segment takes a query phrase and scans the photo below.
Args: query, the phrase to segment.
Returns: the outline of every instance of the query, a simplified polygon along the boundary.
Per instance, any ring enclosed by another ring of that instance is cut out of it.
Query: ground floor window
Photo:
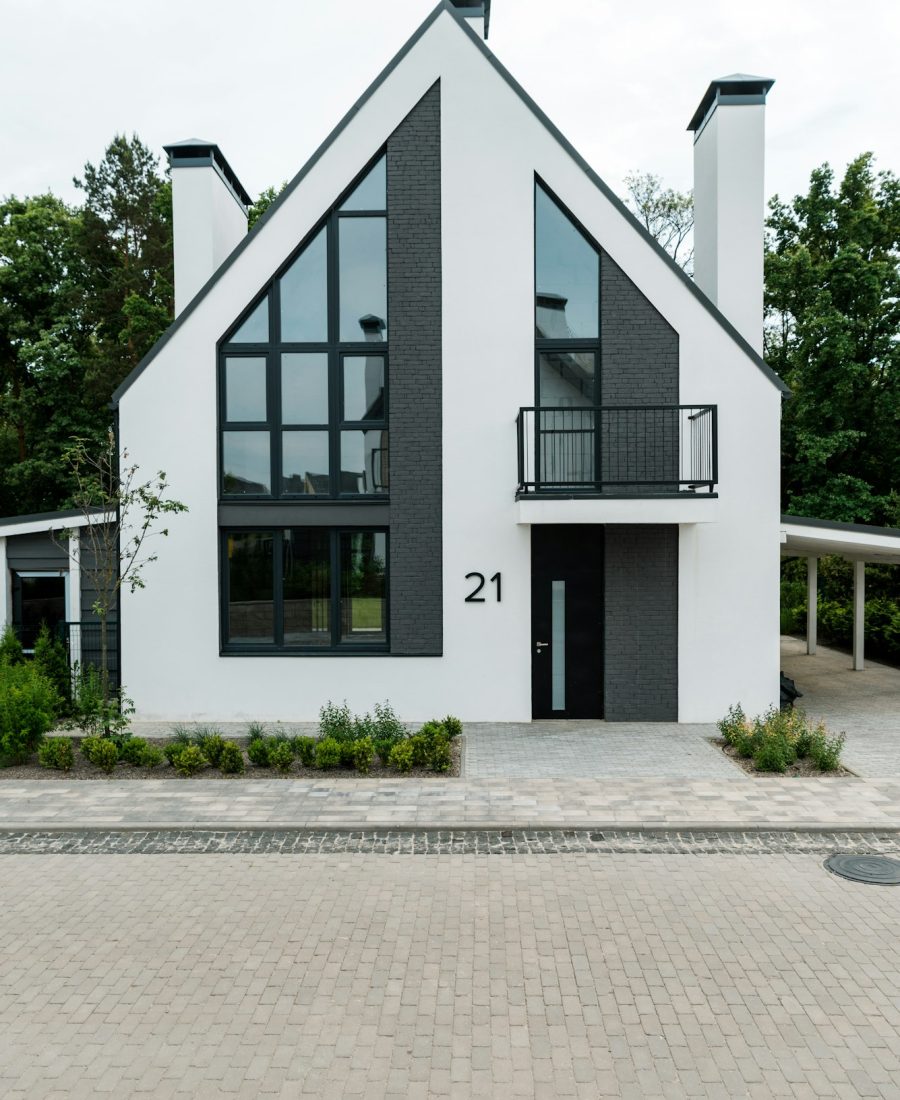
[[[280,652],[362,652],[387,649],[388,534],[382,529],[340,529],[320,527],[231,530],[222,532],[223,626],[223,650],[229,652],[255,652],[276,650]]]
[[[55,637],[61,623],[66,622],[67,594],[67,574],[60,572],[17,572],[13,573],[13,602],[14,620],[21,643],[27,653],[32,652],[41,626],[46,625]]]

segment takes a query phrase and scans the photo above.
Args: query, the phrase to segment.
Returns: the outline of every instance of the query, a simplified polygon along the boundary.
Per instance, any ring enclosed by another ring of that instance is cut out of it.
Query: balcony
[[[518,483],[516,497],[520,504],[520,522],[701,522],[713,519],[717,480],[717,406],[606,406],[521,408],[517,419]],[[581,507],[534,507],[540,501],[592,502]],[[704,502],[700,509],[685,505],[685,501]]]

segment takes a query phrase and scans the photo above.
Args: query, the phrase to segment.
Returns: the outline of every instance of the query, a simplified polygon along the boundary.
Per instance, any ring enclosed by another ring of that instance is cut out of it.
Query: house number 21
[[[484,574],[477,572],[471,572],[466,574],[465,580],[477,580],[476,586],[465,599],[465,602],[486,602],[486,598],[479,594],[483,589],[486,583]],[[499,571],[490,577],[490,582],[496,586],[496,602],[501,602],[501,575]]]

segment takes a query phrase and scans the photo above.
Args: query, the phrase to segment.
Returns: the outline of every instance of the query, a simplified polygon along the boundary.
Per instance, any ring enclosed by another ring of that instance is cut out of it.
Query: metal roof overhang
[[[781,529],[781,557],[820,557],[826,555],[838,555],[850,560],[891,564],[900,564],[900,529],[816,520],[790,516],[782,516]]]

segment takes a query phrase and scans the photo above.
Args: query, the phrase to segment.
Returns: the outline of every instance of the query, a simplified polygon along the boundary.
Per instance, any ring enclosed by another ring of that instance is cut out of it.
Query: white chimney
[[[487,40],[489,31],[491,4],[491,0],[450,0],[453,5],[466,20],[468,24],[480,38]]]
[[[176,316],[181,313],[247,233],[248,207],[252,201],[216,144],[198,139],[191,139],[164,147],[169,157],[172,190]]]
[[[766,96],[774,80],[739,73],[712,81],[687,128],[694,133],[694,281],[758,353],[763,350],[764,169],[764,117]]]

